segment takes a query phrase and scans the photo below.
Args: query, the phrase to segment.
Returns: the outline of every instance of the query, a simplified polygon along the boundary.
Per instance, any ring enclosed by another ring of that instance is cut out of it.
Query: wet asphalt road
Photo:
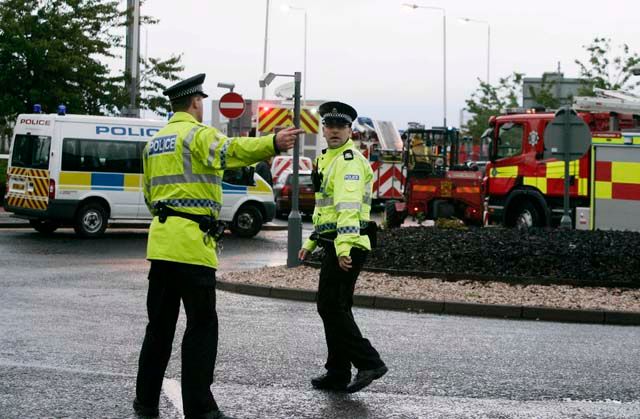
[[[371,339],[391,369],[389,373],[364,391],[350,396],[313,391],[307,379],[322,371],[325,349],[321,323],[313,304],[275,300],[217,292],[221,331],[214,394],[224,411],[242,418],[640,418],[640,327],[585,325],[488,319],[355,309],[355,315],[365,335]],[[47,238],[27,229],[0,231],[0,418],[130,418],[138,353],[144,332],[147,261],[143,261],[147,233],[143,230],[111,230],[99,240],[80,240],[68,229]],[[285,263],[286,232],[263,232],[255,240],[226,239],[220,271]],[[180,339],[176,339],[161,401],[161,418],[180,418]],[[180,337],[185,325],[182,314],[176,335]]]

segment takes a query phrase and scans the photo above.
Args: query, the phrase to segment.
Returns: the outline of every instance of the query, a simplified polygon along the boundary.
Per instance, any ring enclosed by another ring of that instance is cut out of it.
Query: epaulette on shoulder
[[[350,149],[348,149],[343,152],[343,156],[346,161],[353,160],[354,158],[354,154],[352,150]]]

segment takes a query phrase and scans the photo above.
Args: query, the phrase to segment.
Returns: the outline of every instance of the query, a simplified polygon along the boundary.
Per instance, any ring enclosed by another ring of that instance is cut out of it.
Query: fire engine
[[[465,143],[467,150],[477,149],[477,154],[473,157],[481,161],[461,160],[461,141],[459,131],[454,129],[435,128],[431,129],[417,128],[410,128],[403,133],[404,141],[403,161],[406,174],[403,201],[388,202],[385,206],[385,218],[387,226],[392,228],[401,225],[407,216],[432,220],[455,217],[469,224],[482,224],[483,204],[481,189],[484,165],[480,154],[481,146],[472,147],[470,142]],[[464,159],[471,157],[470,153],[465,153]]]
[[[588,126],[592,134],[592,143],[589,151],[579,159],[570,162],[570,205],[573,222],[578,218],[578,227],[625,229],[640,229],[637,215],[640,211],[640,116],[640,97],[621,92],[597,90],[598,97],[576,97],[574,108]],[[551,112],[533,113],[513,113],[490,118],[489,125],[486,135],[491,138],[490,161],[487,166],[483,187],[485,194],[485,222],[502,224],[508,226],[524,227],[557,225],[563,213],[564,181],[564,162],[553,158],[545,158],[545,128],[555,118]]]

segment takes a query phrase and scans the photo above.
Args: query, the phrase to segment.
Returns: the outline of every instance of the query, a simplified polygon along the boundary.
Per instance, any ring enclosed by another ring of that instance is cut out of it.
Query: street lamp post
[[[263,67],[262,71],[265,75],[267,66],[268,42],[268,32],[269,20],[270,0],[266,0],[265,28],[264,42],[263,61]],[[266,96],[266,86],[262,86],[261,99],[264,100]]]
[[[443,8],[432,6],[423,6],[415,4],[404,3],[403,6],[410,9],[421,9],[438,10],[442,12],[443,18],[443,125],[446,130],[447,124],[447,80],[446,73],[447,75],[446,64],[446,10]]]
[[[486,83],[489,84],[490,82],[490,59],[491,37],[491,30],[490,23],[487,21],[468,18],[461,18],[460,20],[464,22],[471,23],[487,24],[487,70]]]
[[[303,71],[304,79],[302,83],[303,87],[302,100],[304,104],[306,104],[307,96],[307,71],[307,55],[308,33],[308,19],[307,10],[303,8],[291,6],[283,3],[282,8],[283,12],[288,12],[291,10],[300,11],[304,13],[304,62]]]
[[[292,268],[300,265],[300,261],[298,258],[298,252],[302,246],[302,222],[299,208],[299,138],[296,138],[293,150],[292,198],[291,211],[288,217],[287,263],[287,267]],[[264,73],[259,82],[260,86],[264,88],[274,80],[276,76],[289,77],[294,77],[294,127],[300,128],[300,103],[301,91],[300,87],[302,78],[301,72],[295,72],[293,75],[287,74]]]

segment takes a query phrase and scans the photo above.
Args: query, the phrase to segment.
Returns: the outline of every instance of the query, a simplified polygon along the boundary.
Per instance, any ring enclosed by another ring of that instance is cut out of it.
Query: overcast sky
[[[399,129],[405,129],[408,121],[418,121],[430,126],[443,124],[443,44],[442,11],[422,9],[411,10],[401,7],[403,0],[270,0],[267,70],[278,73],[291,73],[304,70],[304,12],[292,10],[286,13],[281,10],[283,3],[306,9],[308,17],[307,88],[308,99],[344,100],[354,106],[360,114],[376,119],[394,121]],[[559,62],[565,77],[578,77],[578,69],[573,60],[588,58],[584,48],[595,36],[611,38],[614,45],[627,43],[633,51],[640,52],[640,0],[610,0],[606,2],[591,0],[542,0],[530,1],[508,0],[424,0],[415,4],[445,8],[447,19],[447,119],[449,125],[458,126],[463,103],[478,87],[478,78],[485,79],[487,63],[487,25],[477,23],[462,23],[458,18],[465,17],[489,22],[491,29],[491,82],[517,71],[531,77],[540,77],[544,71],[556,71]],[[167,57],[171,54],[183,54],[184,77],[201,72],[206,73],[205,91],[214,99],[226,91],[215,86],[219,82],[232,82],[245,98],[259,99],[261,92],[258,83],[263,64],[266,0],[146,0],[142,13],[159,19],[161,23],[141,30],[141,52],[153,57]],[[273,98],[273,88],[290,80],[276,79],[267,91],[267,98]]]

